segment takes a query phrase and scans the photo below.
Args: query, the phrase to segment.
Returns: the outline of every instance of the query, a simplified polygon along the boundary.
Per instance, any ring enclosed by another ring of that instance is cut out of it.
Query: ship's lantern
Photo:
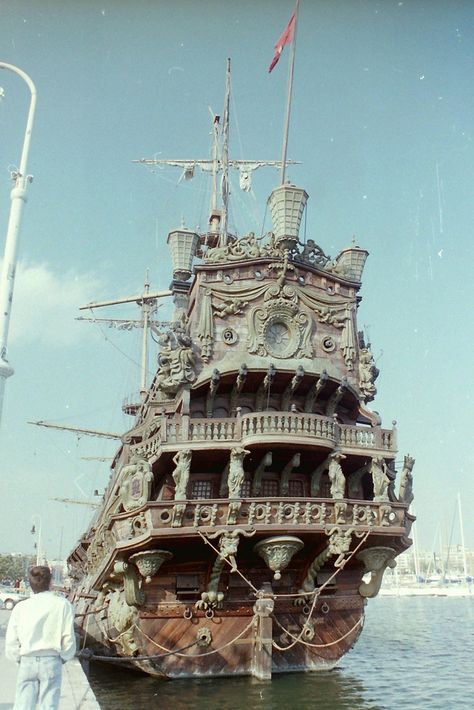
[[[306,191],[291,184],[287,183],[276,188],[272,192],[268,201],[272,215],[273,229],[276,243],[284,249],[291,249],[296,247],[302,216],[308,197]]]
[[[173,279],[181,281],[186,281],[191,277],[193,260],[196,254],[200,236],[196,233],[182,228],[181,229],[170,232],[167,240],[171,253],[173,268]]]
[[[355,245],[342,250],[336,258],[336,270],[349,279],[360,282],[366,260],[368,256],[368,252]]]

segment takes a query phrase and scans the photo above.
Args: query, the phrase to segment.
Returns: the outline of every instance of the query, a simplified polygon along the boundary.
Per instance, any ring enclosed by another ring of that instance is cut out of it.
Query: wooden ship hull
[[[100,509],[68,560],[81,643],[96,659],[126,664],[160,677],[251,675],[266,680],[276,673],[332,668],[356,641],[363,627],[365,602],[378,593],[384,571],[410,544],[413,459],[406,455],[396,493],[396,429],[383,429],[378,415],[366,407],[375,396],[378,371],[364,334],[356,329],[362,273],[368,253],[353,243],[332,260],[312,239],[299,240],[299,227],[308,194],[285,180],[269,196],[273,230],[257,238],[253,233],[237,239],[227,234],[227,198],[217,210],[214,197],[207,233],[201,235],[182,227],[167,235],[173,263],[173,278],[169,291],[175,306],[173,322],[160,329],[160,349],[154,381],[142,390],[142,402],[128,410],[136,417],[114,458],[110,481]],[[147,291],[141,302],[145,316],[157,299]],[[220,162],[214,161],[214,178],[228,167],[224,151]],[[226,142],[226,135],[215,133],[215,156]]]

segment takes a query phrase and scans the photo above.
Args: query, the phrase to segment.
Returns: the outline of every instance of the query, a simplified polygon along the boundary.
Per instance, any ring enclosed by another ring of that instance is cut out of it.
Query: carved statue
[[[368,347],[364,347],[359,352],[359,386],[361,394],[365,402],[369,402],[373,400],[377,391],[374,383],[379,374],[379,371],[375,365],[375,362],[372,354]]]
[[[206,255],[207,261],[211,262],[232,261],[236,261],[249,258],[255,258],[260,256],[260,251],[255,234],[252,232],[247,235],[234,242],[222,247],[216,247],[209,250]]]
[[[237,528],[231,531],[208,533],[207,537],[212,539],[220,535],[219,544],[219,553],[214,563],[211,573],[210,579],[206,591],[201,593],[201,599],[196,602],[196,608],[202,608],[206,609],[221,606],[224,596],[224,592],[218,592],[219,580],[227,559],[230,563],[231,567],[230,571],[234,573],[237,569],[236,557],[239,543],[239,536],[251,537],[255,534],[255,530],[248,532],[241,529]]]
[[[399,496],[399,500],[409,506],[414,498],[412,490],[413,484],[413,477],[412,472],[415,461],[408,453],[404,458],[404,463],[400,479]]]
[[[323,267],[330,261],[330,257],[326,256],[322,249],[316,244],[314,240],[308,239],[304,245],[302,250],[298,256],[297,259],[309,264],[314,265],[316,264]]]
[[[172,474],[175,484],[175,491],[174,500],[186,500],[187,496],[187,486],[189,478],[191,462],[192,452],[190,449],[184,449],[177,452],[177,454],[172,458],[176,466]]]
[[[239,498],[241,495],[241,491],[244,475],[243,460],[249,451],[240,447],[231,448],[228,478],[229,498]]]
[[[195,368],[196,364],[191,338],[186,331],[186,321],[182,319],[166,332],[161,334],[159,339],[161,347],[158,357],[158,370],[155,382],[156,389],[162,392],[167,396],[173,396],[178,390],[180,385],[193,382],[196,378]]]
[[[335,452],[329,456],[330,460],[328,473],[331,484],[330,492],[333,499],[339,499],[344,498],[346,480],[341,468],[340,462],[347,457],[339,452]]]
[[[214,315],[218,317],[224,318],[228,315],[233,315],[242,314],[244,309],[250,302],[239,298],[235,298],[226,302],[219,306],[214,307]]]
[[[370,466],[370,471],[372,476],[374,495],[374,501],[379,502],[389,501],[388,493],[388,489],[390,482],[390,480],[386,472],[386,465],[383,457],[374,457]]]

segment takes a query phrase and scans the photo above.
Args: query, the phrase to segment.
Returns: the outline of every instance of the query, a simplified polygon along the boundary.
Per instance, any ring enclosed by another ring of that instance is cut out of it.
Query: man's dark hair
[[[28,573],[29,579],[30,584],[33,592],[37,593],[49,590],[51,579],[51,573],[50,569],[46,566],[35,566],[30,568]]]

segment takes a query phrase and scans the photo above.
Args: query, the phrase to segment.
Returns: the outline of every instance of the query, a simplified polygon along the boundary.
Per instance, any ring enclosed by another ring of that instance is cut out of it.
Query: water
[[[401,598],[381,597],[369,601],[364,631],[354,649],[340,661],[338,668],[330,672],[275,676],[271,682],[261,682],[251,678],[187,680],[165,682],[133,673],[96,665],[91,672],[91,684],[103,710],[140,710],[160,705],[160,710],[369,710],[457,710],[474,707],[474,598]]]

